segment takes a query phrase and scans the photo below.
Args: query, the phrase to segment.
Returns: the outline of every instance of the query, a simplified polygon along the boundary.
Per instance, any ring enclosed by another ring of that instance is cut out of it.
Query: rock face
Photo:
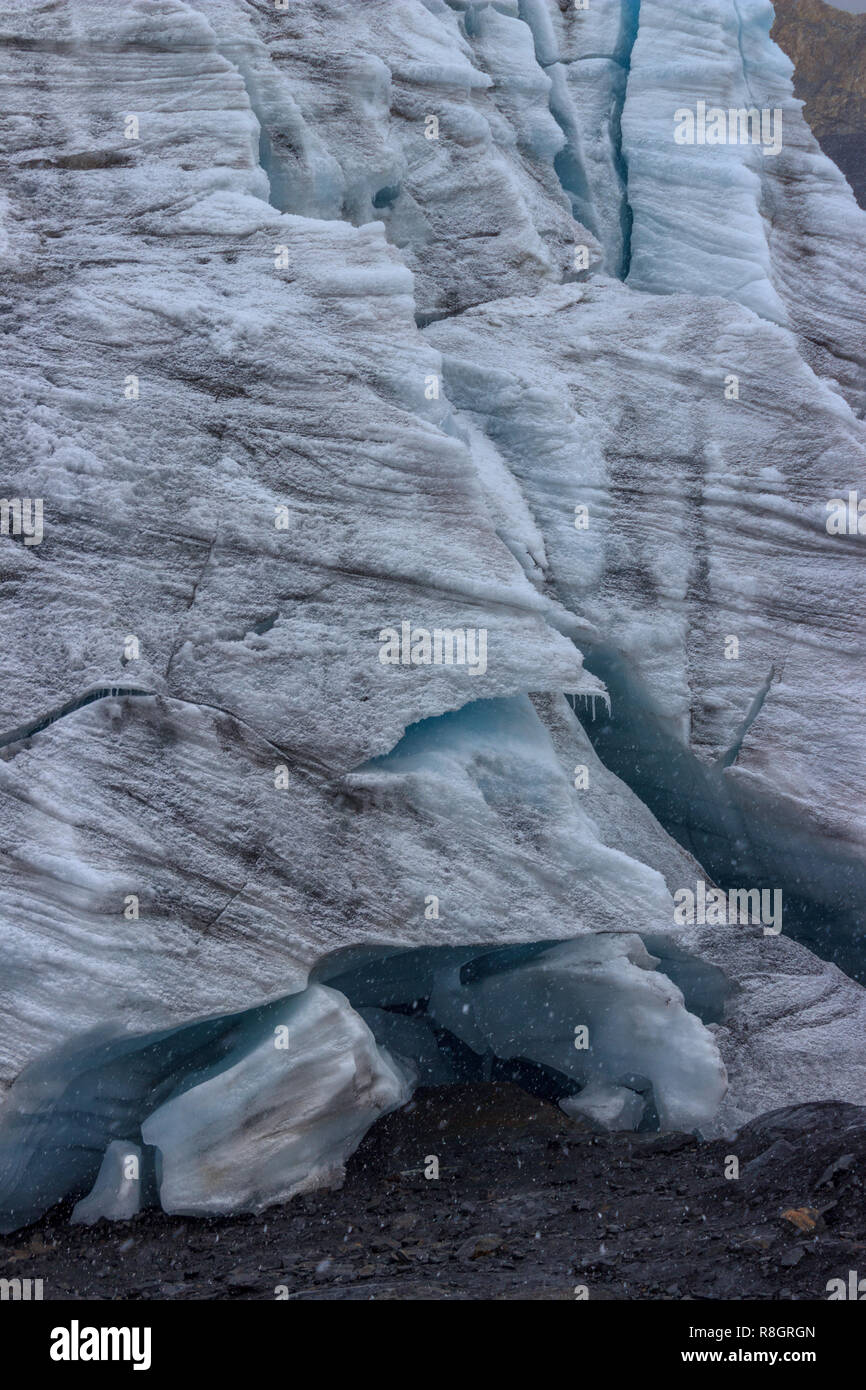
[[[866,881],[862,537],[828,529],[828,502],[848,498],[864,471],[864,215],[804,124],[760,0],[644,1],[577,11],[551,0],[443,4],[440,0],[296,0],[286,9],[231,0],[71,1],[60,14],[6,1],[0,46],[4,183],[0,364],[11,457],[4,480],[3,597],[14,646],[0,676],[2,840],[0,867],[0,1213],[7,1228],[93,1186],[111,1144],[150,1145],[172,1210],[256,1209],[337,1173],[365,1126],[423,1075],[457,1078],[498,1058],[523,1067],[526,1080],[600,1116],[724,1133],[763,1110],[823,1097],[858,1103],[866,1081],[865,992],[847,976],[864,970],[858,907]],[[781,112],[781,146],[678,144],[677,113],[700,102]],[[764,918],[683,920],[676,902],[716,884],[783,896],[783,936]],[[304,1020],[286,1054],[264,1041],[288,1013]],[[321,995],[338,991],[335,1053]],[[250,1136],[280,1133],[276,1154]]]
[[[775,0],[775,21],[771,36],[795,64],[794,94],[805,102],[804,115],[822,148],[844,173],[861,205],[866,204],[866,15],[847,13],[820,0]]]

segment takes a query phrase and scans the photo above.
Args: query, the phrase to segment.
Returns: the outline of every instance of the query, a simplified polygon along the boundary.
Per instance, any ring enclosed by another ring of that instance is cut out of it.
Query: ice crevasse
[[[862,540],[828,532],[826,503],[856,488],[864,470],[864,214],[805,126],[764,0],[593,0],[585,11],[555,0],[294,0],[285,10],[233,0],[71,0],[60,12],[6,0],[0,54],[2,376],[9,498],[43,499],[43,536],[1,536],[5,631],[16,635],[0,675],[0,1222],[10,1230],[73,1198],[76,1220],[131,1216],[146,1201],[192,1213],[256,1209],[335,1181],[369,1125],[421,1086],[478,1078],[505,1064],[584,1124],[729,1133],[762,1110],[823,1097],[860,1102],[866,1086],[866,995],[858,903],[866,886]],[[677,921],[674,896],[701,883],[783,892],[784,929]],[[675,113],[697,106],[781,111],[781,146],[677,144]],[[434,633],[486,635],[485,662],[411,660],[411,643]],[[381,633],[410,631],[408,660],[381,661]]]

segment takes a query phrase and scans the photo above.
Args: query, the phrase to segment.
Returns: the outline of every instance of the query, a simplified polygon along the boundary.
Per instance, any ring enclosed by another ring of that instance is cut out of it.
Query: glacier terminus
[[[157,1210],[194,1218],[257,1212],[342,1183],[347,1162],[373,1126],[430,1087],[464,1086],[513,1063],[525,1088],[595,1135],[681,1133],[712,1143],[785,1106],[866,1104],[866,573],[858,498],[866,492],[866,213],[806,125],[767,0],[71,0],[61,6],[4,0],[0,28],[0,374],[5,432],[0,550],[5,649],[0,691],[0,1230],[15,1233],[65,1202],[75,1226]]]

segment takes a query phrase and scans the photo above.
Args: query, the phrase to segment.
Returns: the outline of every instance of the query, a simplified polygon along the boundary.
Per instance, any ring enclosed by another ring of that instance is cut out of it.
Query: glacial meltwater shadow
[[[704,763],[682,744],[671,724],[658,714],[648,694],[617,651],[583,647],[585,668],[604,681],[610,696],[610,710],[583,708],[579,700],[569,700],[602,762],[644,802],[667,832],[700,863],[710,878],[722,888],[781,889],[783,896],[783,932],[862,983],[866,981],[866,946],[862,930],[862,904],[866,898],[866,871],[829,839],[821,839],[785,807],[751,791],[727,771],[728,758],[714,764]]]

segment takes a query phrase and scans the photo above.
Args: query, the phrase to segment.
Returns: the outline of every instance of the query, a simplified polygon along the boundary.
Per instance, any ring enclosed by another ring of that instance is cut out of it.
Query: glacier
[[[259,1209],[340,1177],[365,1129],[414,1090],[509,1068],[583,1124],[730,1134],[763,1111],[818,1098],[860,1103],[866,1088],[866,964],[859,906],[866,888],[862,538],[829,534],[826,505],[859,485],[866,460],[866,215],[805,126],[765,0],[620,0],[579,10],[562,0],[298,0],[287,7],[230,0],[71,0],[61,11],[5,0],[0,65],[2,373],[7,498],[43,499],[45,532],[37,545],[3,528],[3,598],[10,645],[0,678],[0,1229],[14,1229],[73,1199],[77,1220],[127,1219],[149,1200],[185,1214]],[[673,894],[696,883],[782,890],[785,927],[677,925]],[[781,112],[782,148],[675,144],[675,112],[698,104]],[[486,665],[382,662],[381,633],[406,624],[416,631],[486,632]]]

